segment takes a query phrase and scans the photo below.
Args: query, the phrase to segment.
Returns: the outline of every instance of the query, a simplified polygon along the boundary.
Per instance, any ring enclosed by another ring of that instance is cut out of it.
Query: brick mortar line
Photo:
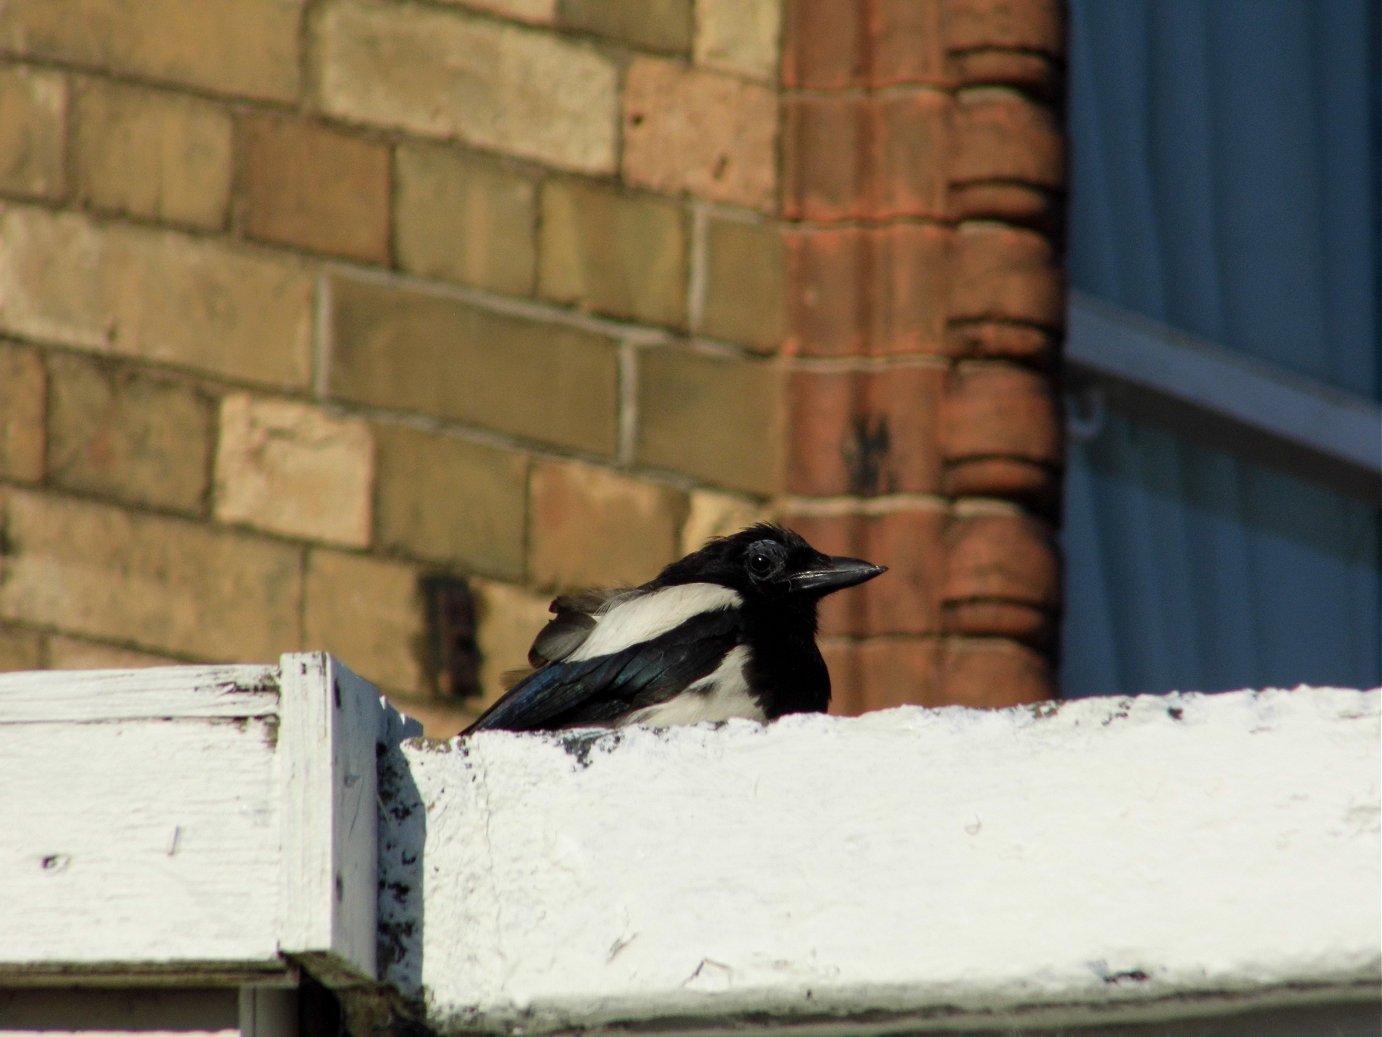
[[[684,330],[647,325],[583,313],[535,298],[503,295],[442,280],[430,279],[406,271],[352,262],[336,256],[319,256],[325,275],[354,277],[377,286],[403,288],[426,293],[436,297],[469,304],[492,312],[591,332],[614,340],[626,340],[638,345],[654,345],[683,341],[688,337]]]
[[[800,372],[821,374],[882,373],[894,370],[931,369],[950,371],[956,364],[956,358],[946,353],[912,353],[881,356],[862,355],[858,356],[819,357],[796,355],[785,358],[788,374]]]
[[[817,497],[786,495],[781,499],[780,511],[812,517],[838,517],[875,516],[913,510],[947,512],[951,511],[952,499],[940,494],[907,493],[867,497],[841,496]]]
[[[26,619],[4,618],[6,629],[16,629],[48,637],[61,637],[82,642],[89,645],[160,656],[175,662],[193,665],[208,664],[207,658],[167,649],[127,639],[110,639],[98,637],[89,633],[43,624],[38,624]],[[45,639],[42,654],[45,669],[52,669],[49,647]],[[244,660],[231,660],[232,664]],[[213,660],[209,663],[213,665],[218,661]]]

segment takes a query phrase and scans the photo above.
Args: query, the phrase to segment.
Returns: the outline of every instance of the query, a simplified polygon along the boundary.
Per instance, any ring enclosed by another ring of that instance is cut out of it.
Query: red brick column
[[[1059,0],[791,0],[786,4],[783,49],[783,198],[788,282],[786,519],[826,549],[882,560],[893,568],[886,578],[829,602],[821,623],[841,713],[907,702],[1001,705],[1051,697],[1060,595],[1056,529],[1063,444],[1054,370],[1063,316],[1059,239],[1065,167],[1059,112],[1064,12]]]

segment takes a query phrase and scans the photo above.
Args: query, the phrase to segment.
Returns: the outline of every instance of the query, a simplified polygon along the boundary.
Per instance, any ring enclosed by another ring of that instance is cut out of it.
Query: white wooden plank
[[[257,963],[267,968],[277,962],[281,806],[276,777],[276,724],[272,718],[214,717],[177,720],[125,720],[118,724],[30,723],[0,725],[0,875],[4,875],[4,896],[0,900],[0,972],[32,973],[47,963],[63,967],[109,963],[127,969],[180,962]]]
[[[1191,1016],[1282,1004],[1376,1001],[1382,972],[1378,725],[1382,691],[1301,690],[1074,701],[998,711],[898,709],[852,719],[800,715],[772,724],[552,736],[482,733],[457,744],[407,743],[400,750],[415,784],[413,810],[388,811],[384,843],[423,842],[385,855],[384,887],[423,881],[420,939],[394,945],[417,959],[390,972],[427,996],[429,1022],[448,1032],[616,1029],[725,1030],[750,1017],[823,1033],[1048,1026]]]
[[[65,721],[96,722],[141,718],[203,717],[263,717],[277,712],[278,688],[277,666],[235,665],[161,667],[131,670],[51,671],[0,674],[0,724]]]
[[[325,653],[286,655],[282,660],[280,781],[284,797],[284,838],[280,890],[285,909],[281,942],[284,953],[315,956],[316,969],[338,968],[372,979],[375,975],[377,887],[377,798],[376,745],[382,734],[384,713],[377,690]]]

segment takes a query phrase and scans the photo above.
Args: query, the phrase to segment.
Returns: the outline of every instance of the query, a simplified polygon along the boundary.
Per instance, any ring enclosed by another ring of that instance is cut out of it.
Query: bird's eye
[[[771,578],[781,570],[783,562],[781,545],[769,540],[763,540],[750,545],[746,557],[746,565],[751,576],[760,579]]]

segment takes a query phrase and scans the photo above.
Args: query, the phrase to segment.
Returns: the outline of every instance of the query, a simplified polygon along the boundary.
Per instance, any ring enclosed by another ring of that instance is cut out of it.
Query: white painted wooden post
[[[240,988],[241,1027],[262,1037],[277,1037],[288,1015],[282,990],[293,987],[301,964],[327,984],[370,983],[375,977],[378,817],[376,745],[383,737],[400,737],[407,724],[382,703],[375,689],[326,654],[285,655],[278,666],[190,666],[123,671],[0,674],[0,1005],[36,1004],[34,990],[60,981],[96,992],[112,983],[150,990]]]

